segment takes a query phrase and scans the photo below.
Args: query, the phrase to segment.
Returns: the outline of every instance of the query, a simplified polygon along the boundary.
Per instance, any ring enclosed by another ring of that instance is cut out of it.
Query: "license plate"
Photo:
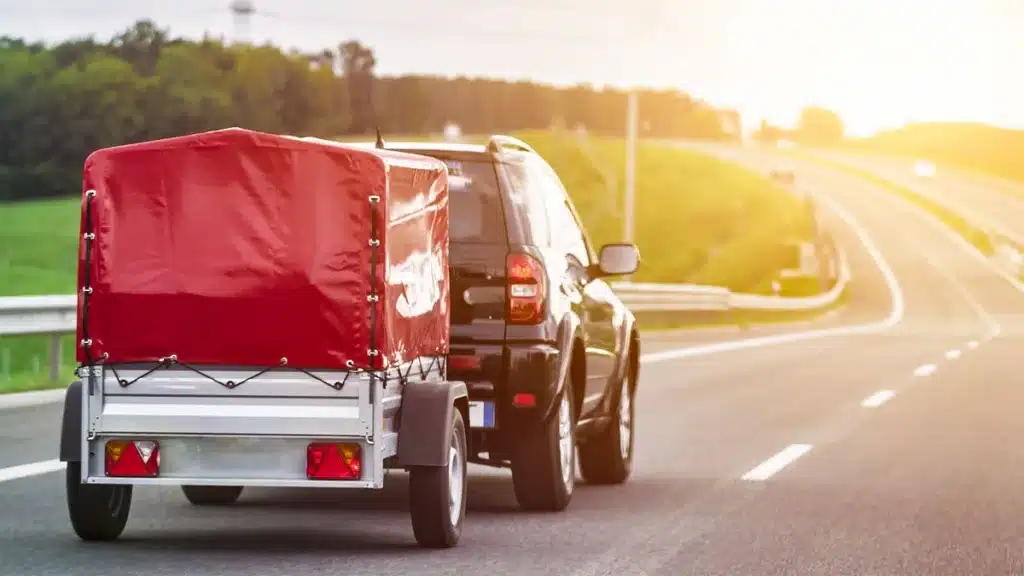
[[[494,403],[489,401],[471,401],[469,404],[469,424],[470,428],[495,428],[495,416]]]

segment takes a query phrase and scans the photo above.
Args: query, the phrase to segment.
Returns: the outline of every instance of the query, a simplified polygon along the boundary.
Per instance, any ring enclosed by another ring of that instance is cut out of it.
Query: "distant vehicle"
[[[936,167],[932,162],[925,160],[919,160],[914,165],[914,171],[917,176],[924,178],[933,178],[936,173]]]
[[[635,423],[634,400],[638,378],[640,340],[634,317],[604,279],[634,273],[641,258],[635,245],[609,244],[594,252],[571,200],[552,167],[527,144],[506,136],[493,136],[487,145],[443,143],[388,143],[385,148],[438,158],[448,165],[450,193],[451,345],[448,377],[467,382],[470,410],[469,461],[489,466],[510,467],[517,501],[523,509],[558,511],[568,506],[574,489],[577,446],[581,473],[586,482],[601,484],[624,483],[631,474]]]
[[[770,175],[771,179],[782,184],[791,185],[795,183],[795,175],[792,170],[784,169],[776,169],[771,171]]]

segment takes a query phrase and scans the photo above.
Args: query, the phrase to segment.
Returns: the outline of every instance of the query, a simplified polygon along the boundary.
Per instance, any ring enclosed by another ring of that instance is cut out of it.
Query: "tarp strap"
[[[91,350],[92,341],[89,335],[89,310],[90,296],[92,292],[91,281],[91,267],[92,249],[95,239],[95,234],[93,230],[93,213],[92,206],[96,194],[96,190],[90,189],[85,192],[85,203],[84,207],[85,217],[83,234],[82,239],[85,245],[84,250],[82,297],[82,311],[81,334],[82,338],[79,344],[83,349],[85,360],[85,365],[91,366],[93,362]]]
[[[369,346],[367,352],[370,359],[370,366],[374,365],[373,357],[378,356],[380,352],[376,346],[377,305],[379,298],[377,291],[377,271],[378,253],[380,242],[378,235],[378,224],[380,195],[369,195],[370,209],[370,230],[371,236],[369,240],[370,252],[369,294],[367,299],[370,305],[369,317],[370,321],[369,332]],[[384,385],[388,384],[385,376]]]
[[[233,389],[251,380],[269,372],[287,367],[287,358],[282,358],[278,365],[264,368],[239,381],[229,380],[223,381],[205,372],[199,368],[179,360],[175,354],[158,360],[156,366],[144,373],[130,380],[122,378],[113,366],[109,367],[121,387],[125,388],[161,369],[168,369],[175,365],[191,371],[226,388]],[[331,382],[320,377],[306,369],[297,367],[288,367],[287,369],[300,372],[338,391],[343,389],[348,379],[354,372],[346,372],[343,380]]]

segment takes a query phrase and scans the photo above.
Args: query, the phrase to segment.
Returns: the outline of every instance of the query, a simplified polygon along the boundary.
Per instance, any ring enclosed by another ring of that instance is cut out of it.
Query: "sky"
[[[511,0],[500,2],[493,0],[252,0],[258,12],[246,28],[237,27],[225,0],[0,0],[0,33],[52,42],[88,34],[104,40],[141,18],[150,18],[175,35],[198,38],[205,32],[230,40],[241,37],[314,52],[352,38],[374,47],[380,74],[426,73],[524,79],[561,84],[587,82],[599,85],[672,87],[681,89],[714,105],[739,109],[748,128],[764,120],[792,126],[805,105],[819,105],[838,111],[851,134],[864,135],[914,121],[976,121],[1024,130],[1024,0]]]

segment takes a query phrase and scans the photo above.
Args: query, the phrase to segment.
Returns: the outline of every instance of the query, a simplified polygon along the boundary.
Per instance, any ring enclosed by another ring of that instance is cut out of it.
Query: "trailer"
[[[66,391],[59,456],[66,464],[67,505],[73,530],[83,540],[115,540],[126,527],[134,487],[178,486],[194,506],[229,505],[248,487],[381,489],[388,469],[408,470],[413,534],[421,547],[455,547],[465,516],[468,407],[466,385],[446,379],[449,338],[448,185],[445,164],[427,157],[233,128],[99,150],[85,161],[78,276],[77,380]]]

